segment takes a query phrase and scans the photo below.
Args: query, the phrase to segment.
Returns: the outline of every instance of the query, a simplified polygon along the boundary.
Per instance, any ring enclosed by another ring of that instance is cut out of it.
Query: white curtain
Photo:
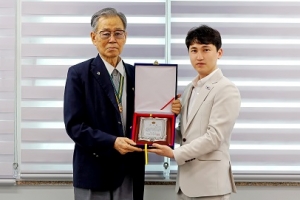
[[[235,180],[290,180],[299,179],[300,171],[300,72],[300,1],[273,1],[269,0],[249,1],[238,0],[232,1],[225,0],[213,1],[179,1],[173,0],[171,6],[171,36],[171,63],[179,63],[179,92],[183,90],[185,85],[196,76],[195,72],[189,61],[187,49],[184,43],[184,39],[189,29],[202,24],[206,24],[220,31],[222,36],[224,55],[218,62],[218,65],[226,76],[236,84],[241,92],[242,102],[241,111],[233,132],[230,150]],[[172,161],[172,172],[176,173],[175,163]]]
[[[67,70],[70,66],[96,56],[98,52],[91,42],[89,35],[91,30],[90,19],[95,12],[105,7],[113,7],[125,14],[128,21],[128,35],[127,42],[121,55],[125,62],[132,64],[137,62],[152,63],[156,60],[161,63],[165,63],[165,1],[159,1],[87,1],[56,1],[22,0],[22,100],[21,105],[22,116],[21,133],[22,137],[21,144],[21,178],[57,177],[70,178],[72,174],[72,156],[74,145],[67,135],[64,128],[62,111],[64,86]],[[149,155],[149,163],[146,167],[148,177],[163,178],[163,167],[164,158],[154,155]]]
[[[169,63],[178,64],[178,93],[182,93],[183,89],[196,75],[190,64],[184,41],[187,31],[192,27],[202,24],[207,24],[219,30],[223,39],[224,56],[219,60],[218,64],[225,76],[231,79],[240,89],[242,97],[242,109],[232,135],[231,152],[233,170],[236,180],[293,180],[300,175],[300,61],[300,0],[287,1],[283,0],[258,0],[250,1],[236,0],[178,1],[174,0],[130,1],[121,0],[117,1],[41,0],[22,0],[21,13],[21,26],[22,30],[21,45],[22,54],[21,67],[22,74],[21,85],[22,92],[21,107],[21,161],[21,177],[54,177],[62,175],[68,177],[72,176],[71,159],[74,145],[65,132],[62,118],[63,92],[67,69],[72,65],[97,55],[97,53],[89,38],[91,15],[99,9],[110,6],[122,11],[128,18],[128,37],[122,57],[127,63],[151,63],[156,60],[161,63]],[[0,105],[0,118],[14,114],[14,94],[11,82],[14,83],[13,52],[5,68],[1,63],[1,89],[10,90],[5,92],[1,91],[1,101],[5,101],[5,106]],[[147,177],[159,178],[168,175],[164,169],[163,162],[168,161],[171,167],[171,177],[176,176],[176,166],[174,162],[150,154],[150,162],[147,168]],[[12,158],[13,149],[9,144],[13,144],[14,116],[6,122],[0,122],[0,140],[5,142]],[[0,29],[6,38],[0,37],[1,47],[1,56],[5,51],[2,44],[14,44],[10,33],[4,32]],[[1,16],[0,26],[7,24],[12,32],[14,20],[9,12],[6,17]],[[1,0],[2,4],[15,6],[9,0]],[[6,52],[12,52],[13,45]],[[5,154],[1,148],[0,155]],[[9,166],[7,172],[11,172]]]
[[[16,3],[15,1],[11,0],[10,1],[0,0],[0,66],[0,184],[10,182],[10,179],[14,179],[13,175],[14,175],[13,165],[14,161],[14,143],[15,121],[15,53],[15,26],[16,16],[15,18],[16,11],[15,7]]]

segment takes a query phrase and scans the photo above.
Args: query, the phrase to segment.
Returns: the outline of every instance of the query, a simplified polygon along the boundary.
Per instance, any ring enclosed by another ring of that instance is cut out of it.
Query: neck
[[[104,57],[103,58],[104,60],[110,64],[115,68],[116,68],[117,64],[120,62],[121,58],[119,57],[112,58]]]
[[[212,71],[207,74],[200,74],[200,72],[198,78],[199,76],[199,80],[206,77],[207,76],[214,72],[217,68],[214,68]]]

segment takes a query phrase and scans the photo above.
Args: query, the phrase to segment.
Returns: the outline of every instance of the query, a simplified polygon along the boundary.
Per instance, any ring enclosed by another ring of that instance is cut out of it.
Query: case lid
[[[158,65],[137,63],[135,65],[135,112],[158,113],[171,113],[171,103],[176,95],[177,91],[177,64],[162,64]]]

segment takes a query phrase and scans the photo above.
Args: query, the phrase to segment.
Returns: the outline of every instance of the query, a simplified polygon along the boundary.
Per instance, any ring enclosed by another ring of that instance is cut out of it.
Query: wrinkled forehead
[[[111,31],[118,30],[124,30],[124,25],[120,17],[118,16],[110,16],[106,17],[102,17],[98,19],[98,29]]]

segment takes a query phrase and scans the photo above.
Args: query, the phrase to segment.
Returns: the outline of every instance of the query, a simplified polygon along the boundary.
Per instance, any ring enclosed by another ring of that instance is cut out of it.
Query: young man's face
[[[215,46],[211,44],[204,44],[194,43],[190,45],[189,50],[189,55],[191,63],[196,71],[197,71],[201,79],[208,75],[217,68],[217,60],[222,57],[223,52],[221,48],[217,51]]]

